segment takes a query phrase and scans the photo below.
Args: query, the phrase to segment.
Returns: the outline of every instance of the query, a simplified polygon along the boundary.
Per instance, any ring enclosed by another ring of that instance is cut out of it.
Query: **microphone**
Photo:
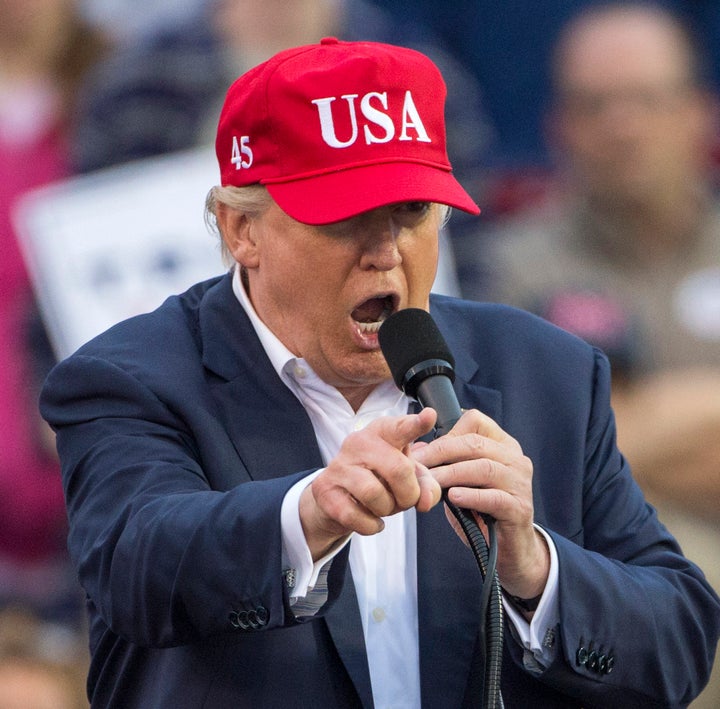
[[[423,407],[431,407],[437,411],[436,434],[440,436],[448,432],[460,417],[462,412],[452,385],[455,378],[454,367],[455,362],[447,344],[430,314],[424,310],[416,308],[407,308],[394,313],[382,323],[378,335],[380,347],[397,386],[410,397],[418,400]]]

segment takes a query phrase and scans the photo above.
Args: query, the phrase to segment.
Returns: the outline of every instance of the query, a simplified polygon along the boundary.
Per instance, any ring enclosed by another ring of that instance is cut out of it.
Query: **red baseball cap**
[[[345,42],[327,37],[318,44],[285,50],[241,76],[230,86],[219,120],[216,148],[223,185],[243,186],[257,183],[265,185],[277,204],[294,219],[311,225],[339,221],[385,205],[407,201],[436,201],[476,215],[481,211],[452,174],[446,148],[444,117],[445,82],[432,60],[415,50],[374,42]]]

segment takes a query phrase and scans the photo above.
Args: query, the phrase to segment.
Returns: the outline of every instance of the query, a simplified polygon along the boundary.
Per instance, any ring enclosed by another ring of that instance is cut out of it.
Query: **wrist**
[[[537,605],[544,591],[550,573],[551,561],[550,551],[546,537],[535,527],[532,553],[516,566],[510,569],[506,568],[501,571],[500,581],[503,592],[508,599],[518,599],[517,606],[526,610],[525,605]]]

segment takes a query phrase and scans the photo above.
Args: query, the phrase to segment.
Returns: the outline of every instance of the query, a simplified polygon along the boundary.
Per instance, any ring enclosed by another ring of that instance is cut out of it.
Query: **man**
[[[57,431],[70,521],[69,545],[88,597],[92,659],[88,687],[94,707],[354,707],[478,707],[482,700],[479,573],[439,503],[441,487],[456,505],[496,518],[498,571],[509,619],[502,687],[505,706],[638,706],[687,704],[706,681],[720,625],[719,600],[646,505],[614,443],[606,359],[587,344],[519,311],[430,296],[445,205],[477,214],[478,208],[452,175],[445,150],[442,77],[425,55],[397,46],[329,40],[282,52],[244,75],[228,90],[216,141],[222,184],[208,196],[233,270],[106,332],[56,368],[45,386],[41,410]],[[413,402],[395,388],[378,345],[378,328],[391,313],[410,307],[430,309],[457,360],[456,392],[465,412],[448,435],[421,444],[436,422],[432,408],[413,413]]]

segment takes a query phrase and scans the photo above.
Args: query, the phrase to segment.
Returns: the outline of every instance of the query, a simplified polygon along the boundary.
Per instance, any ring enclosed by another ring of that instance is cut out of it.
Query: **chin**
[[[360,353],[355,356],[350,358],[349,366],[345,371],[346,380],[363,385],[376,385],[390,378],[391,374],[385,359],[380,350],[373,350]]]

